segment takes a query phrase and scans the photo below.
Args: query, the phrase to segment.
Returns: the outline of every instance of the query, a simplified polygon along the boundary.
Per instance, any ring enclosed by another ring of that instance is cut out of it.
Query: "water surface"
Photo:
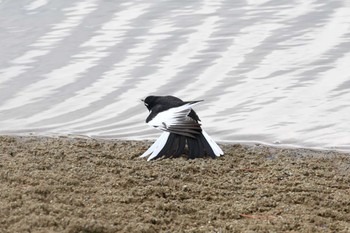
[[[185,1],[119,1],[97,0],[55,1],[51,0],[21,1],[0,0],[0,134],[78,134],[97,137],[129,139],[154,139],[161,133],[147,126],[145,122],[148,112],[139,100],[151,94],[162,95],[174,95],[186,100],[206,100],[195,108],[207,132],[216,140],[229,142],[248,141],[330,149],[350,150],[350,55],[350,2],[346,0],[307,0],[277,1],[261,0],[233,1],[229,0]]]

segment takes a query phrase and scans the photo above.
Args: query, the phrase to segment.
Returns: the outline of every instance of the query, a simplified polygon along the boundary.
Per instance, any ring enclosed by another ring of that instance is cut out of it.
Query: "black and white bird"
[[[157,129],[164,131],[161,135],[148,150],[143,153],[140,157],[145,157],[149,156],[147,160],[157,159],[163,156],[168,157],[178,157],[183,154],[187,143],[188,151],[188,157],[191,159],[208,155],[214,158],[221,156],[223,152],[219,146],[215,142],[201,127],[200,120],[198,116],[192,107],[202,101],[189,101],[185,102],[178,98],[173,96],[149,96],[143,100],[142,100],[150,112],[150,113],[146,120],[149,125]]]

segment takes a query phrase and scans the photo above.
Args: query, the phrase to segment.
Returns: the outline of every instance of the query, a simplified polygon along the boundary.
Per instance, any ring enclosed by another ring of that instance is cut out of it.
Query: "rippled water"
[[[0,134],[79,134],[98,137],[135,139],[156,138],[160,133],[144,124],[148,113],[140,100],[149,94],[174,95],[186,100],[205,99],[203,103],[195,108],[207,132],[218,141],[253,141],[310,147],[341,149],[350,151],[350,15],[350,0],[296,0],[286,1],[260,0],[154,1],[63,0],[59,1],[47,0],[0,0]]]

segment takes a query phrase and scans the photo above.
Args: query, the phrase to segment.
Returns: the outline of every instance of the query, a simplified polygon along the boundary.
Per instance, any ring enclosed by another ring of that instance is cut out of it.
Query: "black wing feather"
[[[178,157],[183,153],[186,143],[186,137],[182,136],[179,136],[179,142],[177,150],[174,155],[174,157]]]
[[[164,155],[166,155],[167,157],[168,153],[166,152],[168,152],[173,144],[174,140],[174,134],[170,134],[165,145],[164,146],[161,150],[154,158],[155,159],[162,157]]]

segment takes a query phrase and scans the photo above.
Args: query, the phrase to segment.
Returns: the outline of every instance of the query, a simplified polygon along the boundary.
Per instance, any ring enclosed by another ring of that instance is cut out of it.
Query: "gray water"
[[[108,138],[131,139],[154,139],[160,135],[159,131],[150,128],[145,122],[148,112],[139,99],[151,94],[162,95],[174,95],[186,100],[206,100],[195,108],[202,121],[203,127],[215,140],[223,142],[258,142],[273,144],[345,150],[350,151],[350,0],[293,0],[287,1],[259,0],[235,1],[231,0],[183,1],[164,0],[152,1],[69,0],[0,0],[0,134],[65,135],[69,134]]]

